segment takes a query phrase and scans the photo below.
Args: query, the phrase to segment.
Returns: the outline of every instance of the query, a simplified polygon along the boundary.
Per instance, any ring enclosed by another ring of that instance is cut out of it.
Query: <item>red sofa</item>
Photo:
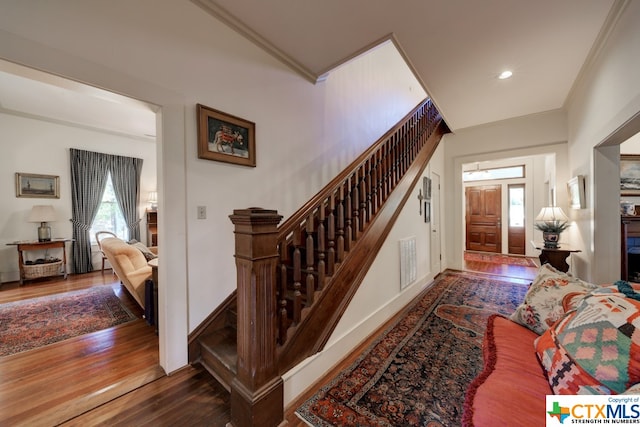
[[[533,426],[537,427],[545,425],[545,395],[553,394],[543,370],[537,358],[533,341],[539,336],[527,328],[499,315],[492,315],[488,321],[483,346],[484,368],[480,375],[474,379],[467,391],[462,425],[479,427],[490,426]],[[515,400],[508,396],[518,396]]]
[[[524,299],[509,318],[494,314],[488,320],[483,345],[484,368],[467,389],[462,425],[479,427],[500,426],[544,426],[546,422],[546,395],[585,395],[640,394],[640,333],[640,285],[619,281],[611,285],[596,286],[543,264],[528,289]]]

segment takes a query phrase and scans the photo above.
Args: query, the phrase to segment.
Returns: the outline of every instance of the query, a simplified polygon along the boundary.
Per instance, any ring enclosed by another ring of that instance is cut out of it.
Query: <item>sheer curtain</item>
[[[101,203],[108,173],[111,172],[115,195],[130,230],[130,237],[139,241],[140,235],[139,224],[140,220],[137,211],[142,163],[142,159],[133,158],[80,150],[71,148],[70,153],[72,197],[72,220],[74,245],[73,246],[73,273],[85,273],[93,270],[91,252],[90,229]]]

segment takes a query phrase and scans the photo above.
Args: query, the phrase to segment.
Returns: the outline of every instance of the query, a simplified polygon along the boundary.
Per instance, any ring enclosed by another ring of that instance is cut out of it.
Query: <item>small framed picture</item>
[[[202,105],[198,103],[197,107],[198,123],[198,158],[254,167],[256,166],[255,137],[255,124],[251,122]]]
[[[425,201],[424,204],[424,221],[425,223],[429,223],[431,219],[431,202],[429,201]]]
[[[59,176],[22,173],[15,173],[16,193],[16,197],[39,198],[60,198],[59,185]]]
[[[585,181],[584,176],[580,175],[572,178],[568,181],[567,186],[568,191],[569,195],[570,207],[573,209],[582,209],[586,208],[585,191]]]
[[[428,200],[432,199],[431,198],[432,191],[431,186],[431,179],[427,177],[423,177],[423,186],[424,198]]]

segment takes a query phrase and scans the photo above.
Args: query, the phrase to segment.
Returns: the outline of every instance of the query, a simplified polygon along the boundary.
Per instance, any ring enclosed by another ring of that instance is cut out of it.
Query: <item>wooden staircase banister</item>
[[[447,130],[442,121],[430,138],[433,143],[428,145],[414,161],[383,206],[359,239],[348,260],[340,264],[326,288],[317,299],[305,317],[295,329],[293,333],[285,343],[278,347],[278,358],[279,370],[282,375],[307,357],[322,350],[365,276],[394,224],[396,218],[411,195],[410,191],[421,178],[423,172],[437,146],[437,142]]]
[[[431,101],[428,99],[419,104],[392,128],[379,138],[377,142],[372,145],[362,153],[346,168],[342,171],[309,200],[288,218],[279,226],[279,239],[284,238],[293,228],[307,217],[309,212],[334,191],[368,159],[374,153],[379,150],[381,144],[388,140],[402,128],[404,124],[422,108],[428,108],[432,107]],[[431,121],[435,124],[442,119],[436,109],[437,116]],[[447,129],[444,133],[449,132]]]
[[[280,256],[279,285],[278,341],[281,347],[290,348],[286,343],[291,336],[302,337],[296,330],[313,309],[316,292],[327,293],[335,280],[334,274],[351,254],[355,245],[385,205],[399,183],[406,180],[406,174],[415,163],[419,163],[422,171],[428,162],[443,133],[448,130],[435,106],[427,99],[415,108],[399,123],[363,153],[279,227],[278,242]],[[300,354],[284,356],[289,362],[307,356],[320,349],[316,338],[305,337],[307,349]],[[291,367],[290,363],[280,363],[281,373]],[[323,323],[323,329],[332,330],[336,325]]]
[[[231,426],[277,426],[283,419],[283,384],[281,376],[305,358],[323,349],[368,271],[432,156],[442,137],[449,130],[432,102],[428,99],[417,106],[400,122],[360,155],[343,171],[278,227],[281,217],[275,210],[256,208],[234,210],[230,218],[235,226],[236,246],[237,291],[231,296],[189,336],[189,359],[191,363],[202,363],[231,393]]]

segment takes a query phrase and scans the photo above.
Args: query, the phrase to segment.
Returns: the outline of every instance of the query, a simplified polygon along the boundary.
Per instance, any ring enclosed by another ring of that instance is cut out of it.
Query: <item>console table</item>
[[[25,280],[30,280],[34,279],[58,276],[63,276],[66,280],[67,276],[66,266],[67,262],[66,253],[66,244],[74,239],[53,239],[47,242],[31,241],[19,241],[6,244],[12,245],[17,247],[19,258],[20,284],[22,285]],[[27,264],[27,252],[34,251],[48,250],[51,249],[62,249],[62,259],[54,262],[37,263]]]
[[[568,272],[569,268],[569,264],[565,261],[571,253],[581,252],[581,250],[570,248],[568,245],[562,244],[555,248],[548,248],[544,247],[544,243],[534,243],[534,246],[541,251],[539,257],[541,265],[547,263],[549,264],[558,270],[564,272]]]

